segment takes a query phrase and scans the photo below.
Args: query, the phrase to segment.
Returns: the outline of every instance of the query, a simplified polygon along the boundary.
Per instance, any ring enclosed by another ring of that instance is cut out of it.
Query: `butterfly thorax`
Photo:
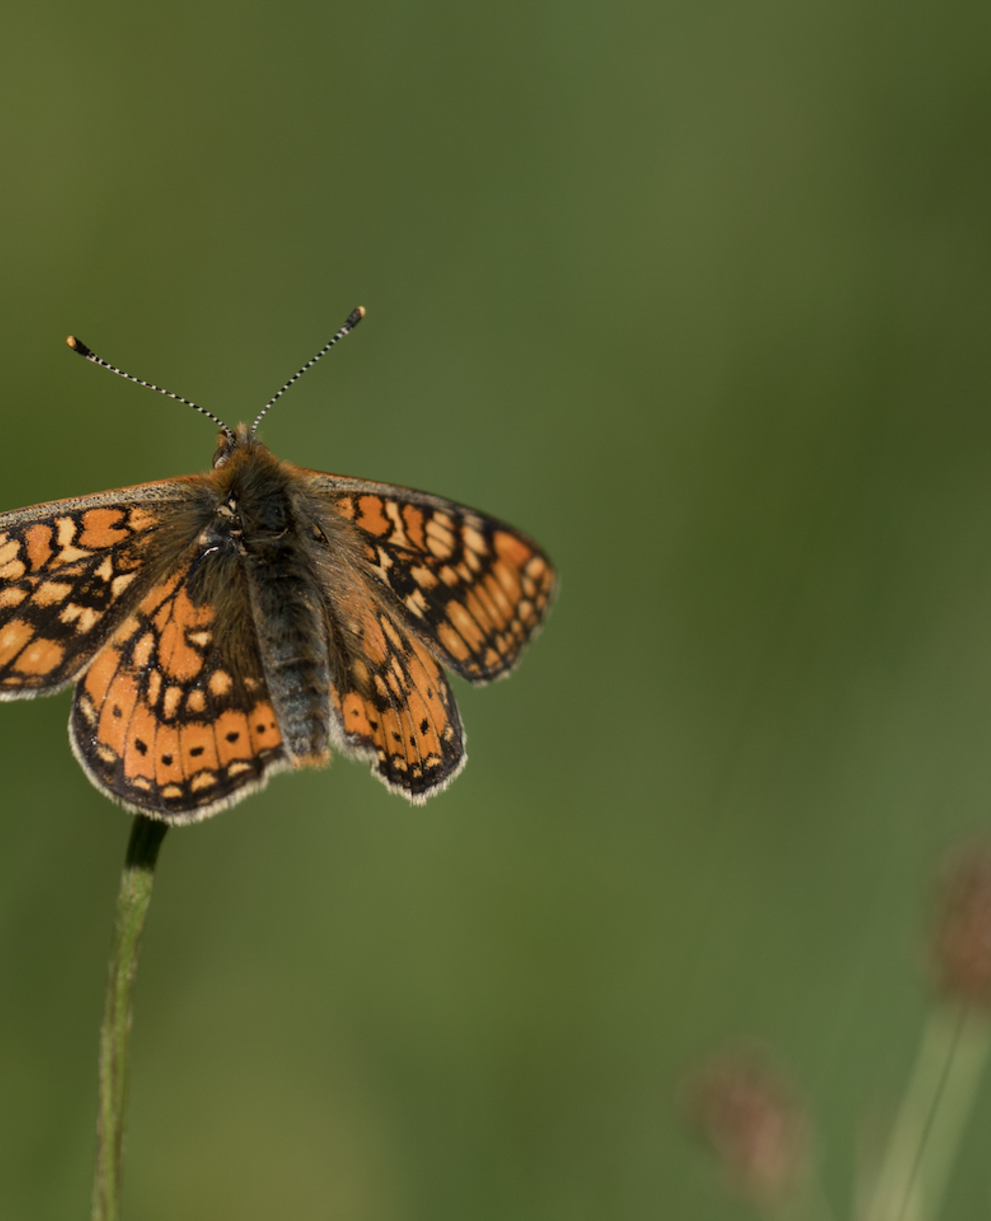
[[[281,728],[285,750],[296,765],[324,762],[328,755],[330,714],[327,616],[308,541],[311,530],[305,505],[294,482],[291,466],[280,461],[242,425],[227,445],[219,450],[214,469],[200,484],[199,531],[196,540],[194,591],[216,608],[216,637],[230,657],[232,673],[248,672],[259,664]],[[257,653],[257,659],[245,655],[252,647]]]
[[[243,555],[254,552],[283,537],[294,528],[292,476],[289,469],[247,431],[243,423],[229,440],[221,437],[222,443],[215,456],[213,473],[207,479],[213,503],[213,518],[206,532],[212,543],[233,548]]]

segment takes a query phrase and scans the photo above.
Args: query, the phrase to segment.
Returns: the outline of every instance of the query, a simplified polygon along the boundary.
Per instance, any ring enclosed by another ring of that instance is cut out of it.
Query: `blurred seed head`
[[[723,1052],[688,1086],[686,1097],[690,1115],[717,1155],[732,1188],[761,1206],[772,1205],[794,1195],[809,1181],[812,1149],[812,1124],[792,1085],[779,1070],[770,1068],[767,1056],[753,1049]]]
[[[991,1010],[991,849],[986,845],[972,845],[954,855],[944,873],[934,940],[934,959],[940,989],[946,996]]]

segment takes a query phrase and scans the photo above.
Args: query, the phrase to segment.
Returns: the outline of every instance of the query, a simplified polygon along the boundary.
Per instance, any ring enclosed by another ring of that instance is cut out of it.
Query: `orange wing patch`
[[[74,751],[94,783],[127,806],[181,822],[197,821],[263,783],[269,773],[286,766],[278,724],[261,677],[260,663],[251,684],[232,676],[213,640],[214,616],[211,606],[193,604],[186,585],[188,567],[151,589],[94,661],[77,688],[70,727]]]

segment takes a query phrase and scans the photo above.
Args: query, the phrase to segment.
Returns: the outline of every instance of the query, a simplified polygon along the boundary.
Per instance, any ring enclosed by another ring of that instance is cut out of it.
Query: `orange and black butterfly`
[[[368,761],[383,784],[417,804],[447,786],[465,764],[464,735],[444,667],[476,684],[507,675],[548,611],[556,579],[546,555],[524,535],[491,517],[424,492],[304,469],[276,459],[254,434],[271,403],[364,316],[358,308],[329,343],[272,398],[251,427],[230,428],[200,407],[222,428],[211,472],[120,489],[0,514],[0,699],[32,698],[77,683],[68,727],[73,751],[95,787],[130,810],[173,823],[197,822],[251,793],[278,770],[327,763],[331,748]],[[184,403],[190,401],[116,370],[72,337],[68,344],[88,359]]]

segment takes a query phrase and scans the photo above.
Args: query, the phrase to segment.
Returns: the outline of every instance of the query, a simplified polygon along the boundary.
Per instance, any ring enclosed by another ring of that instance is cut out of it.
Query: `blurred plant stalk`
[[[991,1026],[987,1014],[961,1003],[945,1002],[933,1010],[921,1041],[915,1065],[879,1169],[858,1215],[862,1221],[933,1221],[938,1217],[957,1150],[976,1095],[991,1044]]]
[[[973,844],[956,855],[945,872],[930,950],[938,995],[921,1039],[915,1065],[875,1174],[863,1179],[852,1208],[855,1221],[936,1221],[991,1048],[991,848]],[[815,1172],[811,1115],[799,1102],[788,1078],[770,1067],[766,1055],[736,1051],[719,1056],[692,1086],[690,1100],[694,1117],[720,1160],[732,1191],[748,1200],[766,1221],[827,1221],[832,1216]]]
[[[154,868],[168,824],[139,815],[135,816],[118,894],[113,949],[109,969],[103,1022],[100,1035],[97,1152],[92,1203],[92,1221],[119,1221],[124,1120],[126,1101],[128,1043],[131,1024],[133,991],[141,935],[151,896]]]
[[[865,1221],[933,1221],[939,1214],[954,1161],[991,1047],[991,851],[984,845],[972,845],[955,854],[945,871],[932,944],[932,960],[939,997],[922,1038],[916,1063],[876,1178],[867,1193],[864,1209],[858,1215]]]

